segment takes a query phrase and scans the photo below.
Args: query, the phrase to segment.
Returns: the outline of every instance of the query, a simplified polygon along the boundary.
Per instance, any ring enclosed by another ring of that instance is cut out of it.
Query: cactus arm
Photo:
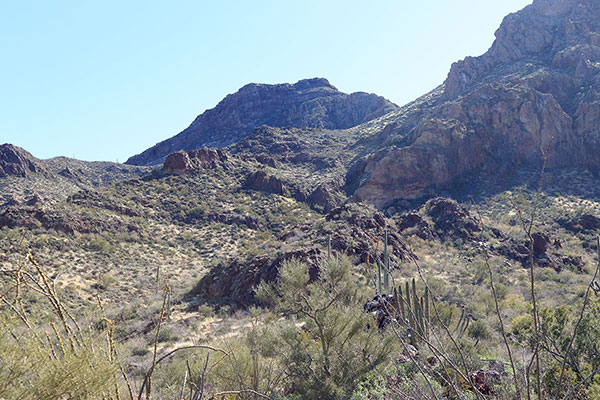
[[[384,252],[384,288],[387,293],[389,290],[389,273],[390,269],[389,264],[388,240],[388,233],[386,229],[385,233]]]
[[[381,271],[381,267],[380,263],[377,263],[378,273],[378,294],[381,294],[382,292],[382,282]]]

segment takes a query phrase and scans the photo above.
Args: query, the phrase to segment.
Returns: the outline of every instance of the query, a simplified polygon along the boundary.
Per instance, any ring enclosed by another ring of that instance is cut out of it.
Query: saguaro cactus
[[[416,283],[414,277],[411,282],[406,280],[404,293],[401,286],[394,290],[394,298],[400,321],[406,324],[407,328],[414,332],[411,336],[411,342],[414,346],[422,339],[429,340],[431,326],[434,321],[430,312],[430,296],[429,289],[426,285],[423,296],[419,296],[417,292]],[[457,339],[461,339],[464,335],[468,328],[471,320],[475,320],[475,318],[463,308],[456,325],[452,331],[452,335]],[[448,316],[439,322],[450,328],[453,318],[452,311]]]
[[[388,233],[386,229],[385,233],[384,250],[384,282],[383,286],[386,293],[389,292],[389,278],[390,264],[388,246]]]
[[[383,267],[381,262],[377,262],[378,274],[377,288],[379,294],[389,293],[390,289],[389,284],[390,264],[390,260],[388,246],[388,233],[386,230],[385,235],[384,247],[383,260]],[[382,277],[382,271],[383,273],[383,280]]]
[[[413,277],[411,286],[407,280],[405,283],[405,291],[403,294],[401,286],[394,290],[394,297],[400,319],[408,324],[408,327],[416,334],[411,335],[411,340],[415,345],[421,337],[428,340],[431,321],[430,316],[429,289],[426,286],[424,295],[419,297],[417,293],[415,280]]]

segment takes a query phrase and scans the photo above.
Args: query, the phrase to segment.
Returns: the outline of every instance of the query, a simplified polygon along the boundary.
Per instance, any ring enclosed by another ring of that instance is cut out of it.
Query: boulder
[[[459,237],[463,239],[472,240],[476,239],[476,233],[482,230],[477,220],[471,216],[469,212],[455,201],[453,200],[439,197],[428,201],[425,205],[425,214],[430,217],[434,224],[437,231],[443,237]]]
[[[286,195],[288,192],[286,186],[281,179],[271,175],[268,175],[264,170],[260,170],[249,174],[245,181],[244,188],[247,189],[271,193],[282,195]]]

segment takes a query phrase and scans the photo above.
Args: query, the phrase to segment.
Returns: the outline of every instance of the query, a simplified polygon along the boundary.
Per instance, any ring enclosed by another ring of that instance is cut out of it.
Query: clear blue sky
[[[493,35],[504,15],[522,8],[532,0],[416,0],[362,0],[144,1],[68,1],[28,0],[0,2],[0,143],[8,142],[24,147],[40,159],[63,155],[89,160],[121,161],[186,128],[197,115],[217,104],[223,97],[249,82],[276,83],[291,82],[310,77],[324,77],[344,92],[363,91],[380,94],[401,106],[443,82],[453,61],[485,52],[493,42]]]

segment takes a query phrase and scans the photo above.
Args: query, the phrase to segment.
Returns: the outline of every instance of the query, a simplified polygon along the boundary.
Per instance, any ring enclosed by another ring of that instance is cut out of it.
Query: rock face
[[[310,274],[313,279],[318,275],[318,263],[322,256],[320,249],[315,248],[307,250],[300,250],[283,253],[273,259],[268,256],[255,257],[247,262],[235,260],[230,264],[221,264],[213,268],[208,275],[204,276],[188,294],[190,298],[199,296],[203,300],[210,303],[227,304],[233,308],[246,308],[255,303],[254,292],[255,287],[263,281],[270,282],[276,279],[280,267],[284,262],[295,258],[306,262],[310,267]]]
[[[343,129],[355,126],[378,117],[398,107],[380,96],[360,92],[349,94],[341,93],[325,79],[315,78],[300,81],[294,84],[250,84],[243,87],[237,92],[229,95],[216,106],[197,117],[189,127],[177,135],[160,143],[129,159],[126,163],[134,165],[152,165],[159,164],[171,153],[182,150],[187,151],[204,147],[212,147],[221,148],[236,142],[261,125],[280,127]]]
[[[224,167],[229,167],[231,157],[227,152],[217,149],[203,148],[198,150],[193,150],[189,152],[180,151],[169,155],[166,159],[163,165],[163,171],[168,174],[187,174],[200,169],[212,169],[219,166]]]
[[[19,176],[24,177],[31,173],[49,174],[45,168],[41,166],[40,162],[29,153],[22,148],[9,144],[0,145],[0,178],[8,176]]]
[[[357,158],[347,174],[347,191],[358,201],[366,201],[382,208],[399,199],[413,199],[433,195],[472,173],[501,174],[514,171],[524,164],[542,165],[541,147],[547,151],[549,167],[570,166],[600,167],[600,18],[600,4],[592,0],[535,0],[533,4],[519,12],[506,17],[496,33],[496,39],[490,50],[480,57],[469,57],[453,65],[443,86],[430,94],[428,103],[404,108],[397,118],[389,119],[375,135],[383,145]]]
[[[244,188],[254,190],[277,194],[284,195],[287,191],[286,187],[282,180],[274,176],[269,175],[264,171],[260,170],[252,173],[248,176],[244,185]]]

